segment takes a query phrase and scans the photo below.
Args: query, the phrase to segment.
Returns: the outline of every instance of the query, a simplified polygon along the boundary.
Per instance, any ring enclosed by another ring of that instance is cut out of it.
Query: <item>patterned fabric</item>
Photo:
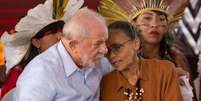
[[[177,28],[175,29],[176,33],[176,36],[179,38],[183,45],[183,51],[187,57],[190,65],[191,71],[192,69],[193,79],[197,78],[196,79],[194,82],[195,84],[195,89],[197,98],[199,99],[200,85],[200,75],[198,75],[198,72],[201,73],[201,70],[198,65],[197,67],[198,59],[199,59],[198,56],[200,53],[199,49],[201,45],[201,9],[201,0],[190,0],[190,4],[186,8],[184,12],[184,15],[182,19],[179,23]]]
[[[190,4],[186,8],[184,12],[184,15],[182,19],[179,23],[179,25],[177,29],[176,30],[178,34],[181,34],[185,36],[183,37],[185,37],[187,41],[193,49],[196,55],[197,54],[199,53],[198,46],[200,43],[201,45],[201,35],[200,37],[201,31],[201,16],[200,18],[201,14],[201,0],[191,0]],[[180,37],[181,39],[181,36]]]

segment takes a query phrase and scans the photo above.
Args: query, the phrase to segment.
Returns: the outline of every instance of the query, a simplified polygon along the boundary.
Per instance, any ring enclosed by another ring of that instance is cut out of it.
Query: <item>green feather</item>
[[[67,5],[69,0],[53,0],[53,16],[52,14],[54,20],[55,19],[60,19],[62,16],[63,18],[64,12],[65,14],[64,10]]]
[[[161,2],[161,0],[155,0],[156,2],[157,7],[159,7],[159,6]]]

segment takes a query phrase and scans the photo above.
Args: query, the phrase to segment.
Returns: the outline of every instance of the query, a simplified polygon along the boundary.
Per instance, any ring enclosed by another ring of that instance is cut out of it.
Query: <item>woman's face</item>
[[[140,30],[141,31],[141,35],[144,40],[145,43],[157,45],[160,43],[164,36],[164,35],[166,32],[168,28],[168,24],[166,16],[164,14],[155,12],[153,11],[147,11],[145,12],[144,12],[140,15],[138,17],[134,23]]]
[[[139,40],[138,41],[134,40],[136,41],[132,41],[122,32],[109,32],[109,38],[107,42],[108,49],[108,53],[107,56],[109,60],[113,66],[115,68],[119,71],[121,71],[125,69],[130,66],[134,62],[136,57],[137,57],[137,52],[136,52],[139,48],[139,44],[138,45],[136,43],[138,42],[139,43]]]

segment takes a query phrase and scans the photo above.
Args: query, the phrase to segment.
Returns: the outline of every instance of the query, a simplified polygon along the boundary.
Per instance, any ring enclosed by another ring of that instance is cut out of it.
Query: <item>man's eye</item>
[[[98,48],[101,44],[102,43],[97,43],[93,44],[94,49],[95,48]]]

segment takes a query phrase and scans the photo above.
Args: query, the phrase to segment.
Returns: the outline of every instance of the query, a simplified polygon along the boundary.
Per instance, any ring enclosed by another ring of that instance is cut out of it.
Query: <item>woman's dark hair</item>
[[[112,31],[122,31],[124,35],[125,34],[127,35],[125,36],[129,36],[127,37],[131,39],[129,40],[134,40],[139,37],[140,37],[139,30],[130,23],[125,21],[117,21],[112,23],[108,26],[109,32]],[[141,44],[141,40],[140,42],[140,47],[137,54],[139,58],[140,56],[141,58],[140,53],[142,52],[140,52],[142,47]]]
[[[54,34],[58,32],[61,32],[64,25],[64,21],[58,21],[54,22],[48,25],[43,28],[33,37],[31,38],[34,39],[40,39],[44,37],[46,35],[50,34]],[[39,54],[39,52],[37,48],[38,47],[35,47],[31,42],[31,44],[24,57],[23,58],[23,59],[15,66],[20,65],[23,70],[24,68],[33,58]]]
[[[170,33],[166,33],[162,40],[161,39],[160,46],[160,51],[159,55],[164,59],[169,60],[176,64],[175,59],[173,56],[173,50],[170,48],[175,47],[176,49],[175,44],[176,44],[173,37]]]
[[[37,33],[33,38],[39,39],[45,36],[45,35],[57,33],[55,32],[61,32],[62,29],[64,25],[64,21],[57,21],[55,22],[54,22],[46,26],[39,31]]]
[[[109,31],[113,31],[117,30],[122,31],[132,40],[134,40],[137,36],[138,38],[138,33],[139,33],[138,29],[134,27],[131,23],[123,21],[118,21],[111,23],[108,27]]]

